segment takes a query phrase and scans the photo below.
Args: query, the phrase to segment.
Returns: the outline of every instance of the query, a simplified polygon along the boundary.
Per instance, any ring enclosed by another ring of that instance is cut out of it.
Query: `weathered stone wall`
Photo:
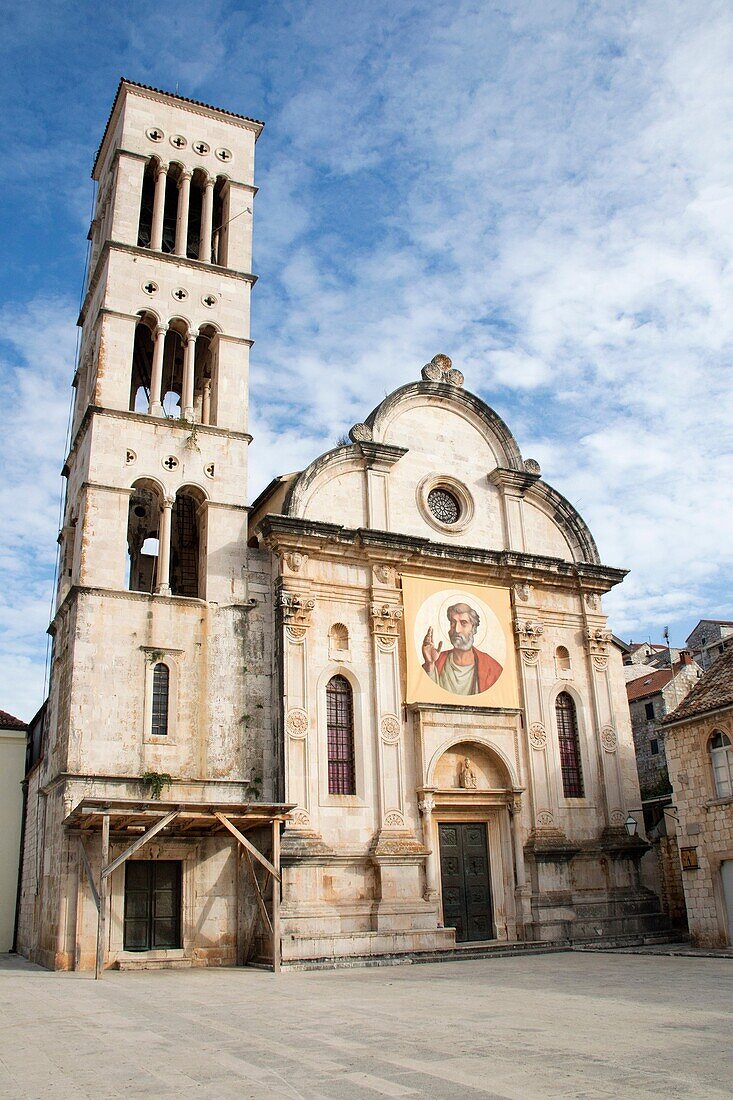
[[[695,870],[681,870],[690,932],[693,942],[703,945],[724,946],[729,942],[728,921],[720,874],[721,862],[733,859],[733,798],[717,798],[708,746],[710,738],[715,730],[723,730],[733,743],[733,714],[730,710],[723,714],[691,721],[667,729],[667,755],[679,820],[679,848],[695,848],[699,867]]]

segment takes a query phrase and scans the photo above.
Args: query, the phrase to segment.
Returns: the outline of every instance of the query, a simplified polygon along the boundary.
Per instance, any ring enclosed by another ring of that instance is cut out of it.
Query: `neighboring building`
[[[590,939],[657,928],[660,902],[640,884],[639,863],[648,846],[623,828],[639,794],[621,661],[600,602],[625,573],[601,564],[593,538],[578,512],[542,478],[496,413],[468,391],[447,356],[435,356],[417,380],[392,393],[338,446],[298,473],[278,478],[246,508],[247,373],[254,145],[261,123],[123,80],[93,169],[98,188],[69,456],[45,748],[28,779],[27,835],[19,940],[22,951],[49,967],[87,969],[97,965],[200,965],[260,960],[289,963],[450,948],[459,941]]]
[[[686,644],[693,657],[703,670],[707,670],[723,651],[726,645],[733,642],[733,620],[702,619],[688,636]]]
[[[5,711],[0,711],[0,835],[2,839],[0,846],[0,952],[7,952],[13,947],[20,849],[22,812],[22,791],[26,746],[26,724]]]
[[[733,946],[733,645],[728,645],[679,706],[662,720],[665,731],[668,764],[679,820],[678,836],[689,928],[694,943],[712,946]]]
[[[656,826],[661,818],[663,805],[671,803],[671,792],[664,745],[664,732],[659,725],[660,720],[683,700],[701,676],[701,671],[686,651],[682,651],[680,659],[674,664],[674,668],[669,668],[670,652],[666,650],[667,667],[659,667],[657,653],[652,654],[653,664],[630,664],[624,670],[628,678],[626,684],[642,802],[645,812],[645,823],[647,830]]]

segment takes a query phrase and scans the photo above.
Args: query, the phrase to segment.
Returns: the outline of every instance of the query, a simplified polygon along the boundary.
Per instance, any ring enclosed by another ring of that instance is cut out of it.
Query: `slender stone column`
[[[193,422],[194,416],[194,387],[195,365],[195,354],[197,334],[189,332],[186,338],[184,359],[182,405],[182,418]]]
[[[167,326],[158,326],[155,331],[154,340],[154,349],[151,375],[150,396],[148,414],[155,416],[163,416],[162,395],[162,381],[165,338],[167,331]]]
[[[158,574],[158,582],[156,588],[156,594],[165,595],[171,595],[170,582],[170,556],[172,521],[172,508],[175,502],[175,498],[166,496],[163,500],[160,518],[159,539]]]
[[[435,806],[435,802],[432,794],[426,793],[418,803],[418,807],[422,816],[423,838],[423,843],[430,850],[425,863],[426,889],[425,900],[434,901],[439,898],[438,877],[438,860],[437,843],[432,815]]]
[[[215,177],[207,177],[205,184],[202,201],[201,229],[198,259],[210,264],[212,257],[212,230],[213,208],[213,193],[215,182]]]
[[[167,175],[168,167],[164,164],[160,164],[157,169],[152,220],[150,249],[160,251],[162,247],[162,239],[166,191]]]
[[[211,399],[212,379],[205,379],[204,383],[202,401],[202,424],[206,425],[210,425],[211,409]]]
[[[176,231],[175,250],[176,255],[185,257],[187,242],[190,194],[191,170],[184,170],[181,176],[179,187],[178,207]]]

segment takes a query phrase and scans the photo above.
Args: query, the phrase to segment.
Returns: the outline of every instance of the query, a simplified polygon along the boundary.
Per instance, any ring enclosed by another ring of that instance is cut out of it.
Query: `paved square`
[[[53,974],[5,956],[0,963],[0,1097],[21,1098],[255,1098],[496,1097],[519,1098],[616,1097],[730,1097],[733,1090],[733,965],[729,960],[592,953],[563,953],[525,957],[326,972],[272,974],[250,970],[209,970],[109,973],[98,983],[85,975]]]

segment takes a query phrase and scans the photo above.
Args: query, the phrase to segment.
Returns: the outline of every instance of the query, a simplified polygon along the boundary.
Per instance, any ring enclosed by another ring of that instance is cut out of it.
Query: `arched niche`
[[[512,789],[513,783],[508,767],[499,754],[487,746],[474,741],[461,741],[450,746],[438,757],[433,769],[430,785],[440,790],[474,789],[479,790],[505,790]],[[475,788],[464,786],[463,772],[466,758],[470,764],[470,769],[475,777]]]

